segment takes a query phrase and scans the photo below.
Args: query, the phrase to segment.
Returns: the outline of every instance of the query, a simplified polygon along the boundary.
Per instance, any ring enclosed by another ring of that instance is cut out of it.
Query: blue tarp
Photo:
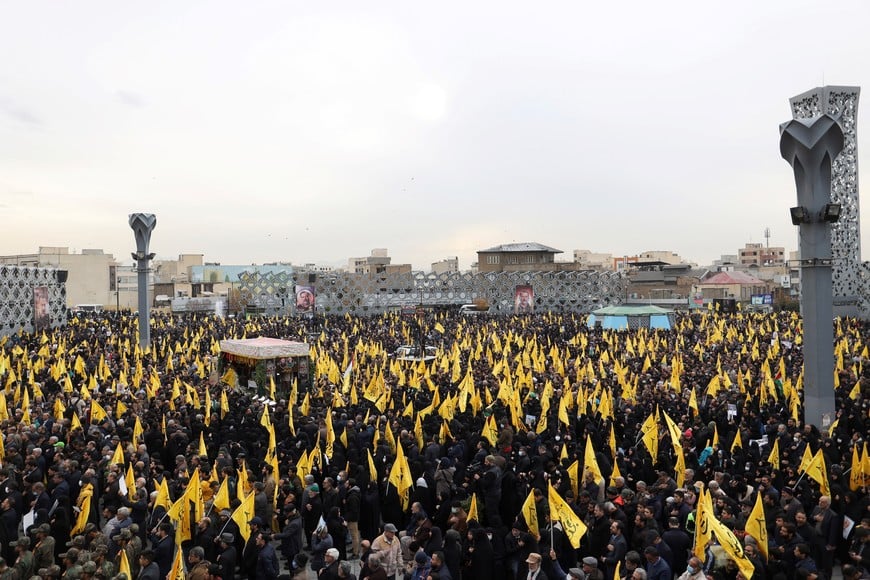
[[[649,327],[652,329],[665,329],[669,330],[671,327],[668,315],[654,315],[650,316],[650,320]]]

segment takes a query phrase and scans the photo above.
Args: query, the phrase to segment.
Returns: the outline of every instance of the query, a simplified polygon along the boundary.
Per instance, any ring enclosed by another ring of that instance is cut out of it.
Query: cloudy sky
[[[771,232],[770,243],[796,249],[796,232],[787,214],[796,197],[791,170],[778,154],[778,124],[789,119],[788,97],[823,84],[864,85],[870,75],[870,3],[862,1],[600,2],[339,2],[120,1],[0,2],[0,213],[0,254],[29,253],[41,245],[104,249],[127,262],[134,245],[126,214],[141,211],[158,214],[151,250],[168,259],[180,253],[204,253],[209,261],[249,263],[279,260],[338,264],[386,246],[395,262],[428,269],[430,262],[457,255],[463,269],[476,259],[475,251],[505,242],[537,241],[565,251],[564,260],[577,248],[620,255],[666,249],[703,264]],[[870,168],[867,116],[859,113],[859,164]],[[866,202],[862,230],[870,228]]]

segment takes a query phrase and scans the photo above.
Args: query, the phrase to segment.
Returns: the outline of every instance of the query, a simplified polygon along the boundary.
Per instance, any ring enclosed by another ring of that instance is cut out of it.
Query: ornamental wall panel
[[[518,285],[533,286],[536,311],[587,313],[600,307],[624,303],[628,280],[617,272],[568,271],[563,272],[507,272],[478,274],[466,273],[427,273],[419,272],[385,275],[365,275],[346,273],[331,273],[316,276],[315,282],[309,283],[306,274],[300,274],[300,284],[315,286],[317,313],[373,315],[423,303],[428,306],[456,306],[485,299],[494,314],[509,314],[513,312],[515,290]],[[295,275],[283,272],[274,274],[244,273],[239,276],[242,302],[270,314],[296,314],[294,294]]]
[[[54,269],[5,265],[0,267],[0,337],[20,332],[34,332],[34,287],[44,287],[48,288],[50,327],[55,328],[65,325],[67,321],[66,290],[65,284],[59,281],[60,270]]]

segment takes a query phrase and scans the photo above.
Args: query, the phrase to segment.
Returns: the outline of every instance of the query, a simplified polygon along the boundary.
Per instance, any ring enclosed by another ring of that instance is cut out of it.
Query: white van
[[[72,312],[88,312],[99,313],[103,311],[103,306],[99,304],[80,304],[73,307]]]

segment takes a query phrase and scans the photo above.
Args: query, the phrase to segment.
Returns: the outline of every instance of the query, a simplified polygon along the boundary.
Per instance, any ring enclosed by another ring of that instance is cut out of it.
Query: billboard
[[[37,286],[33,288],[34,329],[34,332],[40,332],[50,328],[49,290],[47,286]]]
[[[314,312],[316,298],[314,286],[302,285],[295,285],[296,303],[296,308],[297,312]]]
[[[755,294],[751,296],[751,305],[773,305],[773,294]]]
[[[515,298],[514,313],[516,314],[531,313],[534,311],[534,291],[532,285],[517,285],[515,289]]]

